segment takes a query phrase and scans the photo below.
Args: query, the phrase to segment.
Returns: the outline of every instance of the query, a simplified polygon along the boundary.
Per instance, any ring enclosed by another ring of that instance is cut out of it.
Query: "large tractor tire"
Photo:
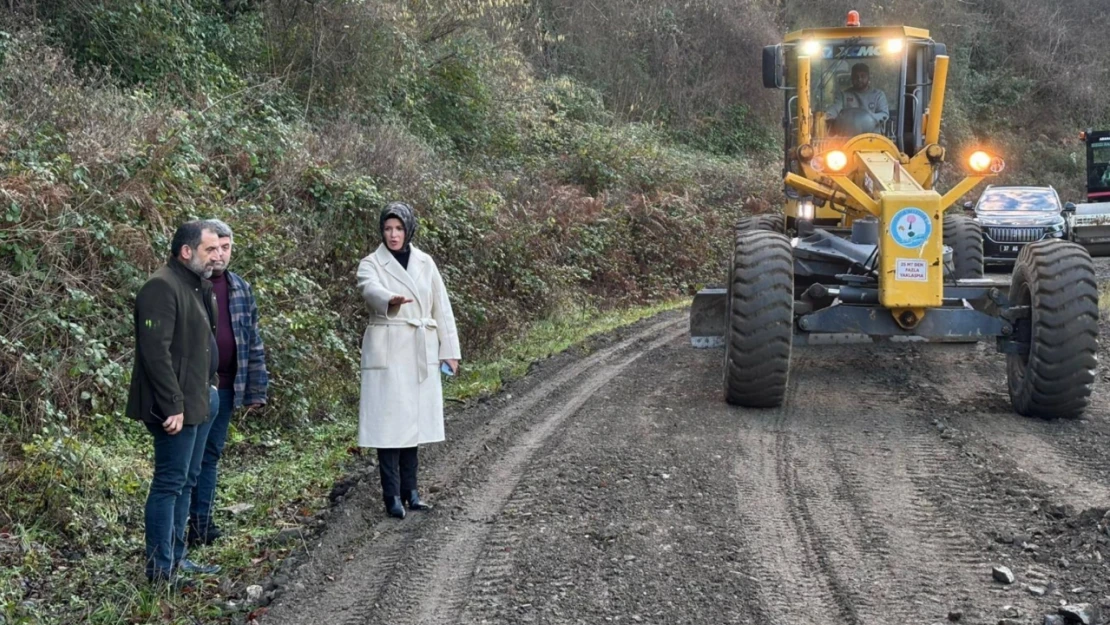
[[[782,233],[754,230],[737,236],[728,292],[724,387],[726,401],[731,404],[749,407],[774,407],[782,404],[788,381],[794,321],[793,257],[789,239]]]
[[[1028,335],[1029,345],[1028,353],[1007,355],[1008,389],[1014,409],[1022,415],[1049,419],[1078,417],[1088,405],[1097,366],[1099,309],[1098,304],[1098,286],[1091,257],[1083,247],[1067,241],[1049,239],[1026,245],[1019,255],[1013,271],[1010,293],[1010,306],[1028,306],[1029,318],[1018,320],[1017,336]],[[1020,326],[1028,322],[1028,333]]]
[[[780,214],[762,214],[741,218],[737,223],[735,229],[735,233],[737,237],[744,233],[752,231],[768,231],[781,233],[785,232],[785,217]]]
[[[944,218],[943,229],[943,242],[952,248],[952,270],[948,276],[955,279],[980,278],[984,277],[984,263],[983,240],[981,225],[973,219],[965,215],[949,215]]]

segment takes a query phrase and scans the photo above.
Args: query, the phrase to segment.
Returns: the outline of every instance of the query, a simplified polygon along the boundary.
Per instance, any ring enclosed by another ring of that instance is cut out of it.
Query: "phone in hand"
[[[440,368],[442,373],[448,376],[454,376],[455,372],[451,368],[446,362],[441,362],[441,366]]]

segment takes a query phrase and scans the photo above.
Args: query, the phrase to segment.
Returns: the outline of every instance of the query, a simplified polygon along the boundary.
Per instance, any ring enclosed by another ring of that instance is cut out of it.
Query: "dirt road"
[[[1041,422],[1012,414],[1005,391],[1003,360],[988,343],[975,346],[885,345],[796,348],[786,408],[760,411],[732,408],[721,400],[721,351],[689,348],[685,311],[659,316],[596,343],[588,350],[554,357],[493,401],[451,415],[447,442],[423,453],[422,479],[437,509],[396,522],[383,514],[374,473],[352,490],[262,622],[266,625],[322,623],[370,624],[527,623],[772,623],[776,624],[887,623],[1040,623],[1063,602],[1110,603],[1109,538],[1100,523],[1110,503],[1110,412],[1103,373],[1093,407],[1081,421]],[[1008,565],[1018,580],[1010,586],[992,580],[993,565]]]

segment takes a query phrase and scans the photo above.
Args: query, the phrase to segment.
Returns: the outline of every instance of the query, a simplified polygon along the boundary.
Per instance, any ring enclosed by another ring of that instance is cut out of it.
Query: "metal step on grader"
[[[1009,280],[984,278],[981,228],[971,217],[946,210],[983,180],[1001,172],[1006,164],[987,147],[954,158],[968,170],[965,178],[943,193],[934,188],[949,154],[939,141],[949,58],[945,46],[932,40],[928,31],[910,27],[863,27],[853,10],[845,27],[800,30],[763,51],[763,84],[784,91],[784,181],[787,200],[783,213],[746,217],[738,223],[727,287],[702,289],[695,298],[691,312],[691,342],[697,347],[724,346],[724,389],[727,402],[745,407],[775,407],[785,401],[792,346],[858,336],[878,340],[973,342],[993,339],[1006,358],[1008,390],[1015,410],[1023,415],[1051,418],[1076,417],[1087,407],[1097,367],[1098,291],[1092,260],[1083,246],[1054,238],[1025,246]]]

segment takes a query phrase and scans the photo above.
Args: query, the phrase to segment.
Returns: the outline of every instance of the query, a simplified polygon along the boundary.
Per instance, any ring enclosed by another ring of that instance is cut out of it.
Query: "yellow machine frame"
[[[989,165],[968,176],[942,195],[932,188],[936,170],[945,160],[946,152],[939,142],[949,57],[941,55],[936,56],[930,101],[923,120],[925,146],[912,157],[900,152],[894,142],[880,134],[860,134],[837,146],[830,143],[825,131],[824,114],[811,111],[811,58],[805,54],[798,55],[796,148],[792,151],[802,173],[787,172],[784,184],[819,201],[812,214],[815,219],[839,219],[842,226],[848,227],[857,219],[872,216],[878,219],[880,231],[880,303],[889,310],[901,327],[911,329],[921,322],[928,308],[940,306],[943,298],[943,220],[945,210],[978,184],[1001,169],[1000,160],[987,156]],[[927,30],[906,27],[806,29],[786,35],[786,43],[813,39],[884,38],[930,39]],[[784,209],[787,217],[799,217],[798,200],[791,200]],[[829,156],[836,152],[844,165],[831,169]],[[925,238],[912,231],[924,227]]]

